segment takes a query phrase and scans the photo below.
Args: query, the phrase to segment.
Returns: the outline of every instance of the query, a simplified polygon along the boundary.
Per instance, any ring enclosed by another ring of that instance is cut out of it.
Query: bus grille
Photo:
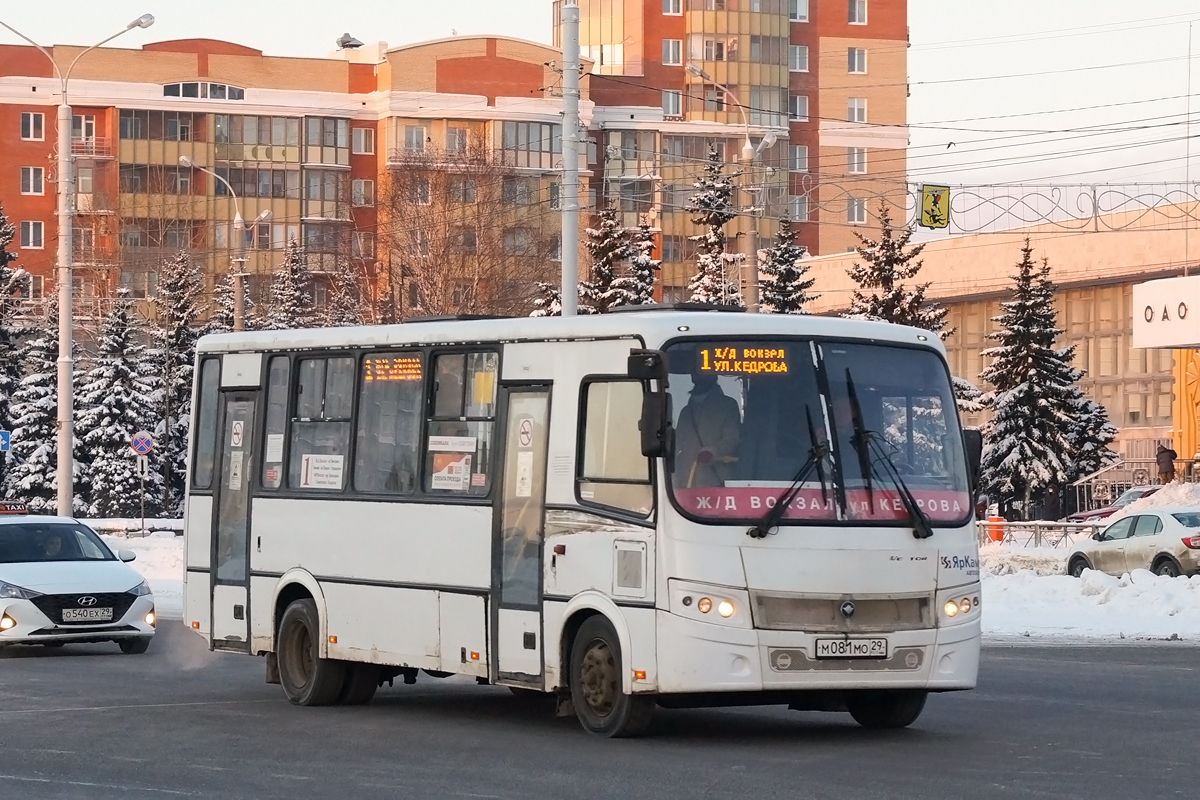
[[[920,670],[925,658],[925,647],[901,647],[896,649],[890,657],[885,659],[810,659],[802,648],[769,649],[768,656],[771,669],[776,672],[833,671],[879,671],[883,670],[904,671]]]
[[[754,592],[752,607],[755,627],[761,629],[851,633],[928,629],[934,626],[932,597],[927,595],[912,596],[864,597],[860,596],[822,597],[785,595]],[[842,613],[842,608],[848,602],[853,604],[853,612],[849,617]]]

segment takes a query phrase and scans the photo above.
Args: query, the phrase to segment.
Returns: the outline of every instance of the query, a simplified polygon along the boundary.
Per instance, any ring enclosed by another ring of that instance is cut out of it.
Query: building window
[[[477,194],[477,189],[476,182],[471,178],[450,178],[447,188],[448,201],[452,203],[470,204],[476,202]]]
[[[430,198],[430,183],[428,178],[416,178],[409,184],[408,191],[408,200],[411,205],[429,205],[431,201]]]
[[[686,260],[686,246],[687,239],[685,236],[676,234],[664,234],[662,237],[662,250],[661,257],[664,262],[681,262]]]
[[[859,24],[863,25],[867,24],[867,0],[848,0],[848,20],[850,24]]]
[[[663,90],[661,94],[662,102],[663,116],[672,117],[682,116],[682,90]]]
[[[365,259],[373,259],[375,256],[375,240],[374,233],[369,231],[354,231],[352,238],[352,256],[356,258]]]
[[[467,151],[468,129],[461,127],[449,127],[447,130],[447,138],[446,149],[449,154],[464,155]]]
[[[851,224],[864,224],[866,221],[866,199],[850,197],[847,203],[847,222]]]
[[[375,204],[374,191],[374,181],[365,179],[354,179],[351,184],[352,204],[357,207],[372,206]]]
[[[426,139],[426,130],[425,126],[405,125],[405,140],[404,149],[410,153],[421,153],[424,151]]]
[[[549,205],[551,210],[561,210],[561,185],[556,182],[550,183],[548,188],[549,200]]]
[[[516,176],[504,176],[502,182],[502,199],[504,203],[516,205],[530,205],[538,201],[536,184],[528,178]]]
[[[663,15],[682,15],[682,0],[663,0],[662,11]]]
[[[865,74],[867,71],[867,51],[862,48],[848,48],[848,72],[852,74]]]
[[[509,121],[503,123],[502,134],[502,147],[505,164],[509,166],[553,169],[557,167],[562,149],[562,129],[560,124]]]
[[[452,230],[450,238],[450,249],[454,252],[460,254],[473,254],[477,252],[477,232],[472,228],[462,226],[458,226]]]
[[[30,141],[44,141],[44,114],[35,112],[22,112],[20,124],[20,139]]]
[[[787,90],[781,88],[752,86],[750,92],[750,103],[749,120],[751,125],[759,125],[780,126],[784,124],[783,111]]]
[[[704,111],[718,112],[726,110],[727,100],[726,91],[720,87],[707,84],[704,88]]]
[[[179,83],[167,84],[163,86],[163,97],[175,97],[226,100],[235,100],[240,101],[245,99],[245,89],[224,84],[201,82],[185,82]]]
[[[790,195],[788,199],[788,216],[791,221],[800,222],[807,221],[809,213],[808,208],[808,195]]]
[[[850,174],[864,174],[868,171],[866,164],[867,160],[866,148],[851,147],[847,149],[847,172]]]
[[[809,72],[809,50],[807,46],[801,45],[789,45],[789,70],[795,72]]]
[[[521,256],[529,254],[531,237],[529,229],[522,227],[507,228],[503,234],[503,251],[505,255],[512,256]]]
[[[165,186],[164,193],[175,195],[186,195],[191,193],[191,169],[187,168],[171,167],[164,171]]]
[[[352,131],[352,152],[355,154],[375,154],[375,130],[371,128],[354,128]]]
[[[20,193],[24,195],[44,195],[44,169],[40,167],[21,167],[21,176]]]
[[[808,121],[808,97],[803,95],[790,95],[789,100],[789,119],[792,121]]]
[[[93,168],[88,167],[78,168],[76,172],[76,180],[77,192],[82,195],[89,195],[93,192],[94,182],[94,177]]]
[[[797,22],[807,22],[809,18],[809,0],[789,0],[788,4],[789,14],[789,20]]]
[[[667,65],[682,65],[682,40],[674,39],[662,39],[662,64]]]
[[[44,249],[44,223],[40,221],[22,221],[20,224],[20,246],[25,249]]]
[[[789,145],[789,170],[795,172],[808,172],[808,147],[805,145]]]
[[[847,107],[847,117],[848,121],[865,123],[867,120],[867,100],[864,98],[853,98],[848,98]]]

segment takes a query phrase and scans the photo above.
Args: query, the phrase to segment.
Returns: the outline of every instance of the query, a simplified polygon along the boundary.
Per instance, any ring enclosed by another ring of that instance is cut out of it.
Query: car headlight
[[[0,581],[0,599],[20,599],[29,600],[41,596],[41,593],[23,588],[15,585]]]
[[[146,581],[142,580],[140,583],[128,592],[129,593],[135,596],[144,596],[152,594],[151,589]]]

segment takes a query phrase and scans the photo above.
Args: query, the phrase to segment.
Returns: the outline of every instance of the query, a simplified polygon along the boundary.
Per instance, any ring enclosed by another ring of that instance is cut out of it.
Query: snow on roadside
[[[137,557],[130,565],[146,579],[154,593],[156,612],[163,619],[182,619],[183,566],[184,562],[183,538],[171,532],[157,532],[144,537],[129,537],[102,535],[103,539],[114,552],[123,549],[133,551]]]
[[[1105,523],[1110,523],[1122,517],[1155,508],[1170,506],[1188,506],[1200,509],[1200,484],[1192,483],[1175,482],[1168,485],[1151,495],[1137,500],[1126,506],[1108,519]]]

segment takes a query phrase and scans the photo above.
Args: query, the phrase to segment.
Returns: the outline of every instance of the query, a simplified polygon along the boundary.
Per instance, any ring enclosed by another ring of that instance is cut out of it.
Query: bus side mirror
[[[654,350],[632,349],[628,358],[627,365],[628,375],[632,378],[644,381],[655,380],[660,383],[660,390],[665,390],[668,379],[667,361],[665,355],[662,351]]]
[[[980,478],[983,444],[983,439],[981,431],[977,429],[963,429],[963,435],[964,447],[968,471],[971,484],[972,492],[978,487]]]
[[[671,451],[670,441],[671,399],[666,391],[648,391],[643,394],[642,412],[639,423],[641,450],[642,455],[651,458],[667,456]]]

